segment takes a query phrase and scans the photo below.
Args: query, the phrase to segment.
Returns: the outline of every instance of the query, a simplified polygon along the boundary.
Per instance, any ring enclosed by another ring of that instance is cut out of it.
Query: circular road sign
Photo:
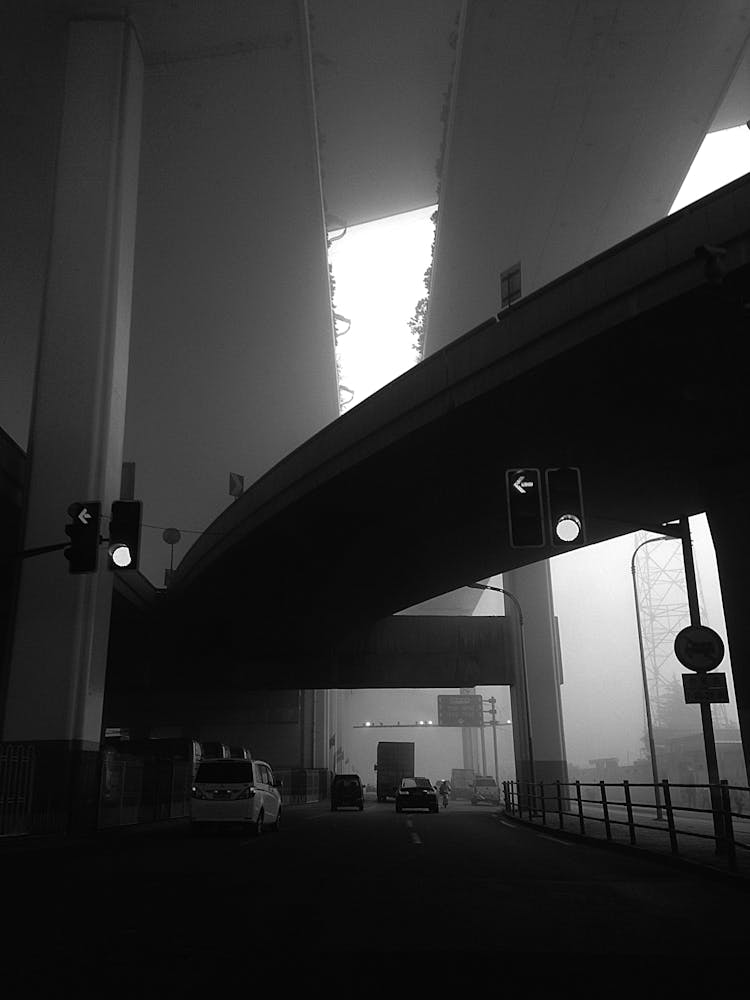
[[[705,626],[696,626],[692,625],[680,630],[674,641],[674,649],[676,657],[682,665],[694,671],[703,672],[709,671],[717,667],[723,660],[725,651],[722,639],[714,630]]]

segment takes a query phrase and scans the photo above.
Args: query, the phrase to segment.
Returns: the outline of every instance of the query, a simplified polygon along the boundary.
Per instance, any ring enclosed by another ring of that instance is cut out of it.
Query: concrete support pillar
[[[529,692],[529,712],[531,725],[535,781],[551,782],[568,780],[560,685],[560,676],[549,561],[545,560],[504,574],[502,586],[516,596],[523,612],[526,650],[526,668]],[[523,677],[519,676],[511,689],[511,702],[517,777],[519,781],[529,780],[531,775],[526,707],[523,692]],[[506,614],[515,610],[506,602]]]
[[[119,495],[127,382],[143,72],[140,49],[130,24],[115,20],[77,20],[69,25],[64,100],[59,142],[52,227],[29,452],[30,477],[25,534],[26,548],[64,541],[68,505],[74,501],[101,500],[104,513]],[[92,826],[96,819],[98,760],[113,579],[103,563],[97,573],[71,577],[61,551],[24,561],[4,711],[3,740],[36,743],[35,829],[58,832]]]
[[[720,581],[728,644],[727,652],[730,658],[738,716],[748,780],[750,785],[750,632],[748,628],[748,575],[750,563],[750,540],[747,530],[748,511],[750,511],[750,493],[741,494],[733,488],[731,475],[718,475],[717,480],[727,491],[712,496],[706,512],[714,544]],[[726,668],[724,663],[719,669]]]

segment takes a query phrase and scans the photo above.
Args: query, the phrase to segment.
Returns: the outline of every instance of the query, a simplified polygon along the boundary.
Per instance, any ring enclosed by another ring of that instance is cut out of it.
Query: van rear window
[[[223,761],[201,763],[198,768],[195,780],[200,783],[253,783],[252,762],[228,759]]]

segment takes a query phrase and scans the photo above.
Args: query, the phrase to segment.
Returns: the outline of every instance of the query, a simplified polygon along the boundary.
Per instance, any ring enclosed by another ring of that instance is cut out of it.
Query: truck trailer
[[[403,777],[414,777],[414,742],[379,742],[377,746],[377,761],[375,768],[377,773],[376,790],[378,803],[384,801],[388,798],[395,798],[397,789]]]
[[[471,800],[473,793],[473,788],[475,777],[475,773],[473,769],[461,769],[453,768],[451,774],[451,798],[454,800]]]

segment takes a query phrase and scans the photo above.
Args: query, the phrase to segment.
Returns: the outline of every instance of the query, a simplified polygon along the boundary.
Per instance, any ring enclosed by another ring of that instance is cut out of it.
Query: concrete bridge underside
[[[106,511],[119,492],[121,460],[135,462],[144,511],[143,569],[161,584],[164,527],[200,530],[215,519],[226,539],[202,538],[183,561],[170,605],[170,640],[187,667],[196,671],[221,661],[247,670],[283,648],[304,687],[304,661],[415,602],[492,573],[518,570],[526,557],[507,548],[501,477],[506,466],[578,464],[585,477],[592,542],[661,518],[708,509],[716,539],[746,744],[748,695],[738,591],[746,553],[732,543],[745,499],[721,484],[736,479],[746,414],[736,393],[736,297],[745,279],[744,196],[689,216],[622,263],[599,264],[535,297],[534,290],[665,214],[707,130],[750,118],[743,91],[750,2],[599,3],[382,3],[376,19],[344,0],[195,4],[137,0],[125,16],[116,0],[40,0],[13,8],[0,41],[8,84],[2,110],[9,191],[2,217],[9,282],[2,367],[11,376],[0,400],[0,423],[30,455],[24,545],[41,546],[60,537],[70,501],[100,498]],[[425,363],[337,421],[337,376],[326,251],[327,230],[436,200],[440,211]],[[112,585],[107,571],[71,581],[60,558],[25,563],[21,576],[4,716],[4,739],[44,742],[61,754],[93,753],[100,737]],[[526,301],[499,320],[451,345],[453,339],[497,312],[499,271],[521,260]],[[707,285],[694,245],[726,241],[728,276],[722,290]],[[229,471],[256,485],[223,515]]]

